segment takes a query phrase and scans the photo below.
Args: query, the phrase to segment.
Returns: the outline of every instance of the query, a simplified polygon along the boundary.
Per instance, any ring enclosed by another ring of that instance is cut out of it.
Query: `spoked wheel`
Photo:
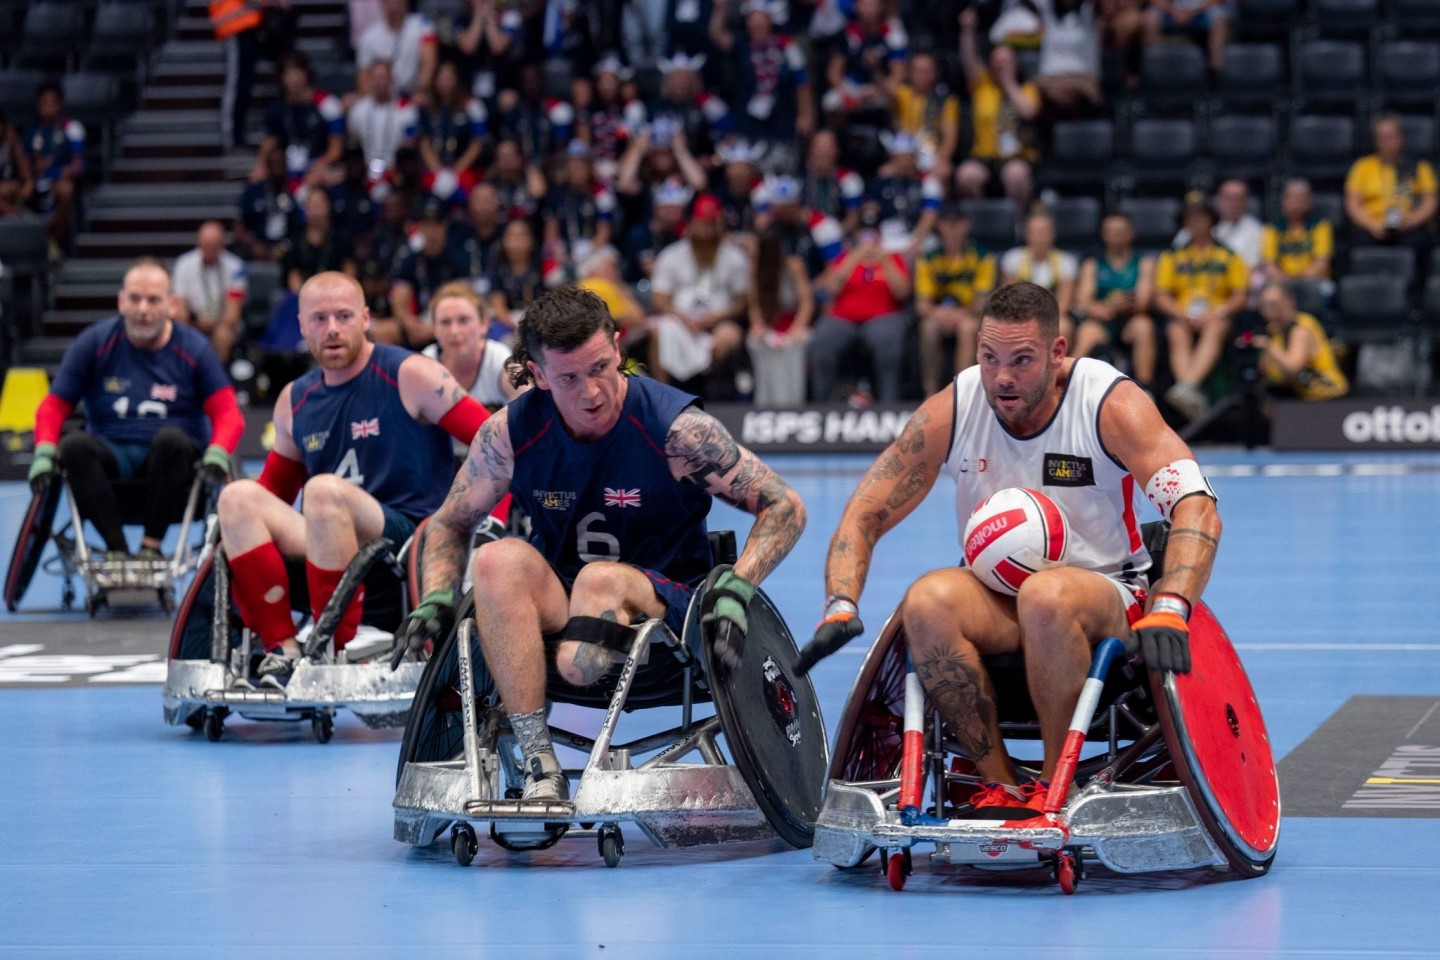
[[[473,827],[467,822],[455,824],[452,828],[450,837],[452,852],[458,865],[462,867],[468,867],[472,862],[478,851],[478,840]]]
[[[51,534],[63,486],[58,477],[52,476],[49,482],[43,486],[40,493],[33,496],[25,514],[12,554],[4,585],[4,598],[7,609],[14,612],[24,595],[40,563]]]
[[[897,778],[901,760],[907,648],[898,621],[886,625],[867,655],[845,706],[838,729],[828,778],[849,783]]]

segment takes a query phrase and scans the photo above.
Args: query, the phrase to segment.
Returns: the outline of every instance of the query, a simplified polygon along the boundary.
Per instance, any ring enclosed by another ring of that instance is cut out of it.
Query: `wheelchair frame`
[[[374,565],[385,563],[401,581],[401,617],[408,613],[409,567],[413,571],[413,553],[409,550],[422,530],[417,526],[416,535],[397,553],[390,553],[391,542],[382,538],[363,545],[346,569],[329,603],[313,625],[304,652],[284,690],[256,687],[248,682],[253,635],[247,627],[239,627],[240,643],[232,643],[228,566],[216,531],[207,542],[207,554],[176,621],[162,696],[165,722],[202,730],[208,740],[217,741],[223,735],[225,719],[233,713],[254,721],[310,721],[315,739],[323,744],[333,737],[335,713],[347,708],[372,729],[403,727],[424,663],[403,661],[393,672],[385,659],[348,662],[349,647],[341,653],[339,662],[325,662],[324,651],[344,611]],[[209,659],[179,659],[178,641],[194,595],[207,572],[205,565],[211,563],[215,580]]]
[[[493,697],[482,698],[476,688],[473,656],[474,620],[462,619],[457,629],[463,749],[457,759],[429,762],[402,761],[394,802],[394,839],[417,846],[430,845],[449,827],[451,852],[462,867],[470,864],[479,850],[475,824],[489,821],[491,840],[510,851],[548,848],[567,834],[594,836],[606,866],[616,867],[626,851],[620,823],[633,822],[655,845],[663,848],[781,838],[798,847],[810,844],[810,823],[796,824],[793,798],[779,797],[766,784],[767,771],[731,742],[737,765],[727,763],[716,739],[724,730],[719,701],[725,694],[709,686],[717,702],[717,714],[697,721],[693,715],[696,684],[721,675],[707,645],[689,634],[698,627],[702,588],[691,598],[684,637],[679,638],[659,619],[648,620],[636,629],[598,732],[593,738],[551,726],[553,740],[588,753],[570,802],[539,802],[519,800],[523,779],[515,742],[504,713]],[[620,715],[627,710],[636,675],[651,648],[665,644],[683,668],[680,725],[625,743],[614,742]],[[791,687],[784,692],[799,724],[819,742],[821,764],[829,756],[823,721],[809,680],[793,676],[795,645],[787,629],[766,650],[752,634],[741,670],[757,669],[766,684],[804,684],[810,699],[807,707]],[[757,591],[751,610],[762,610],[783,629],[783,620],[763,592]],[[751,651],[763,651],[763,662],[752,662]],[[806,734],[796,732],[796,747]]]
[[[1273,862],[1279,835],[1280,803],[1274,763],[1258,705],[1225,633],[1204,604],[1197,604],[1191,627],[1195,670],[1186,676],[1150,673],[1101,711],[1101,693],[1113,662],[1122,657],[1122,641],[1109,637],[1099,644],[1040,818],[1003,822],[965,819],[962,810],[946,811],[956,794],[979,785],[974,775],[946,768],[945,758],[964,753],[944,738],[943,724],[923,692],[906,656],[901,759],[875,755],[870,763],[898,774],[856,783],[840,779],[853,752],[837,752],[816,832],[814,856],[842,868],[856,867],[876,848],[891,888],[901,890],[912,868],[912,848],[920,842],[934,843],[933,861],[1001,869],[1049,866],[1064,893],[1073,893],[1090,858],[1122,874],[1213,867],[1243,877],[1263,876]],[[893,738],[895,718],[865,714],[891,710],[875,687],[888,666],[891,686],[904,635],[892,616],[868,655],[840,724],[856,744],[864,723]],[[1106,751],[1084,761],[1079,757],[1088,735],[1104,734]],[[1122,721],[1134,732],[1124,746],[1118,733]],[[1229,683],[1232,689],[1216,691],[1217,679]],[[1199,733],[1205,741],[1198,750],[1191,735]],[[928,779],[931,805],[923,803]]]

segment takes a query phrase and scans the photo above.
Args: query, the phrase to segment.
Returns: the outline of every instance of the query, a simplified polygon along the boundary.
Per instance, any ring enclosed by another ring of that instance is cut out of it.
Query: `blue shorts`
[[[681,637],[689,604],[696,586],[674,581],[655,571],[629,564],[648,578],[657,599],[666,607],[663,621],[677,638]],[[556,572],[568,596],[572,592],[574,580]]]
[[[382,536],[392,541],[393,546],[392,550],[397,551],[412,537],[418,525],[418,521],[412,519],[384,504],[380,504],[384,517]]]
[[[117,462],[119,470],[119,479],[128,479],[135,477],[149,454],[150,448],[149,444],[141,443],[117,443],[101,437],[96,437],[114,456]]]

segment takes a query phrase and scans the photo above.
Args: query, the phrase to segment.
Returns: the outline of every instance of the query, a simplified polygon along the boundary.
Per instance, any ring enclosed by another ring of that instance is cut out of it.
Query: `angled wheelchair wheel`
[[[774,830],[795,848],[811,846],[829,762],[829,750],[819,704],[809,677],[796,675],[794,667],[798,654],[792,635],[768,597],[758,590],[749,608],[749,630],[740,666],[732,672],[713,656],[713,644],[702,642],[713,699],[735,764]],[[699,630],[701,589],[691,604],[685,631]]]
[[[1228,636],[1208,608],[1198,603],[1190,621],[1192,673],[1181,675],[1150,675],[1171,760],[1214,841],[1219,845],[1233,871],[1243,877],[1261,876],[1269,870],[1277,850],[1281,812],[1278,779],[1270,742],[1255,694]]]
[[[214,652],[214,624],[217,550],[209,555],[197,568],[194,576],[178,605],[172,626],[168,655],[171,660],[211,660]],[[232,650],[241,644],[242,621],[232,604],[229,619],[229,641],[226,650]]]
[[[50,538],[62,491],[62,483],[53,476],[40,494],[33,496],[24,516],[12,554],[5,582],[4,600],[8,611],[15,612],[41,562],[46,545]]]
[[[848,698],[837,729],[836,744],[827,779],[855,783],[898,778],[901,761],[907,648],[899,620],[892,617],[885,625],[868,652]]]
[[[428,661],[416,689],[403,736],[397,773],[397,783],[408,762],[428,763],[455,760],[463,754],[463,718],[456,628],[451,630]],[[483,699],[494,687],[483,665],[477,639],[472,650],[472,663],[476,666],[476,696]],[[473,594],[467,593],[456,608],[456,624],[472,616],[474,612]]]

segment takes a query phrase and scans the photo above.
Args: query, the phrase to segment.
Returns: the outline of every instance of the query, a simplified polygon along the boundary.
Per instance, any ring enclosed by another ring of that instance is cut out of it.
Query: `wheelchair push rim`
[[[23,598],[40,564],[46,545],[50,539],[55,516],[58,509],[62,486],[59,480],[53,477],[40,493],[32,496],[21,526],[20,533],[13,551],[5,583],[5,601],[8,611],[14,612]]]
[[[1182,675],[1152,673],[1151,678],[1171,758],[1202,819],[1233,870],[1243,876],[1261,876],[1269,870],[1278,846],[1281,811],[1278,779],[1271,746],[1255,694],[1227,634],[1207,607],[1198,603],[1190,621],[1192,672]]]

